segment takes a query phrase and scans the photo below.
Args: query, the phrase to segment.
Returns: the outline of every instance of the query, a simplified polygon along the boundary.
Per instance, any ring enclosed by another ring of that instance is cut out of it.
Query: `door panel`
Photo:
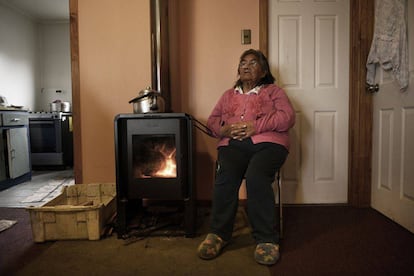
[[[291,132],[292,144],[289,157],[283,168],[283,175],[284,201],[288,203],[347,203],[348,152],[349,52],[349,1],[313,1],[309,0],[297,1],[275,1],[269,0],[269,61],[271,65],[271,69],[277,79],[277,84],[285,89],[294,106],[297,113],[297,122]]]
[[[378,68],[376,74],[379,85],[379,91],[375,93],[373,101],[374,107],[372,174],[372,192],[371,197],[372,207],[403,226],[414,233],[414,172],[413,168],[414,160],[414,80],[413,76],[414,62],[414,50],[412,46],[414,42],[414,1],[408,1],[408,39],[410,77],[409,85],[406,91],[401,91],[399,87],[391,73]]]
[[[7,135],[8,149],[9,150],[8,154],[9,174],[12,179],[16,178],[26,173],[30,172],[29,150],[28,143],[28,132],[26,127],[19,128],[13,128],[6,130]]]
[[[7,179],[6,166],[6,157],[4,149],[5,149],[5,140],[3,137],[3,130],[0,129],[0,181]]]

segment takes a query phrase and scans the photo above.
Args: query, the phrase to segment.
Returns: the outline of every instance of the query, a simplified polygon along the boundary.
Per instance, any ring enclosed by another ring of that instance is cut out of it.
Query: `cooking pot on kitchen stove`
[[[71,103],[69,102],[64,101],[62,102],[61,103],[61,111],[64,112],[68,113],[71,112]]]
[[[145,89],[140,91],[138,95],[138,96],[128,102],[133,104],[133,109],[134,113],[150,113],[165,112],[165,101],[160,92],[154,90],[149,87]]]
[[[59,100],[55,100],[54,102],[50,103],[50,111],[53,112],[64,112],[68,113],[71,112],[71,103],[69,102],[63,101],[63,102]]]
[[[61,102],[59,101],[55,101],[51,103],[50,104],[50,112],[61,112]]]

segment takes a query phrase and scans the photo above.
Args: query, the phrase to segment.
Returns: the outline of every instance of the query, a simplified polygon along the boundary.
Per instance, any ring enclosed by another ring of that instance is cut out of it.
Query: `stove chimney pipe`
[[[168,1],[170,0],[150,0],[150,6],[151,50],[151,60],[152,68],[151,72],[152,80],[152,89],[159,91],[165,100],[166,113],[171,111],[169,69],[169,46]]]

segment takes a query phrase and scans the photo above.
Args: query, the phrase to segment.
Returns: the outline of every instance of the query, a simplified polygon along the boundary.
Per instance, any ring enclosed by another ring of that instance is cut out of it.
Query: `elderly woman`
[[[215,137],[219,139],[216,177],[215,181],[209,234],[198,248],[198,256],[203,259],[212,259],[218,256],[232,237],[233,227],[238,206],[238,193],[243,177],[246,181],[247,195],[247,211],[252,230],[252,234],[257,244],[254,254],[255,259],[259,264],[270,265],[276,263],[279,258],[279,234],[276,227],[276,218],[275,199],[272,185],[276,172],[283,164],[288,154],[289,144],[289,129],[295,124],[295,112],[284,90],[274,84],[275,79],[271,73],[267,59],[260,51],[251,49],[246,51],[241,55],[238,67],[238,79],[233,88],[226,90],[217,103],[208,119],[207,124]]]

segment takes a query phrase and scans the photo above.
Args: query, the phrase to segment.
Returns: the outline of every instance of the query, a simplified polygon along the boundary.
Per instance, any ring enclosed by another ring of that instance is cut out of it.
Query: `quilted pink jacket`
[[[213,133],[214,137],[219,138],[218,147],[228,145],[230,138],[226,137],[219,136],[221,126],[234,123],[241,121],[254,121],[255,133],[251,138],[253,143],[270,142],[276,143],[284,146],[289,150],[290,141],[289,140],[289,129],[293,127],[295,122],[295,112],[288,98],[283,89],[274,84],[270,84],[260,87],[257,92],[253,91],[245,94],[240,93],[237,89],[233,88],[225,91],[213,109],[207,121],[207,126]]]

